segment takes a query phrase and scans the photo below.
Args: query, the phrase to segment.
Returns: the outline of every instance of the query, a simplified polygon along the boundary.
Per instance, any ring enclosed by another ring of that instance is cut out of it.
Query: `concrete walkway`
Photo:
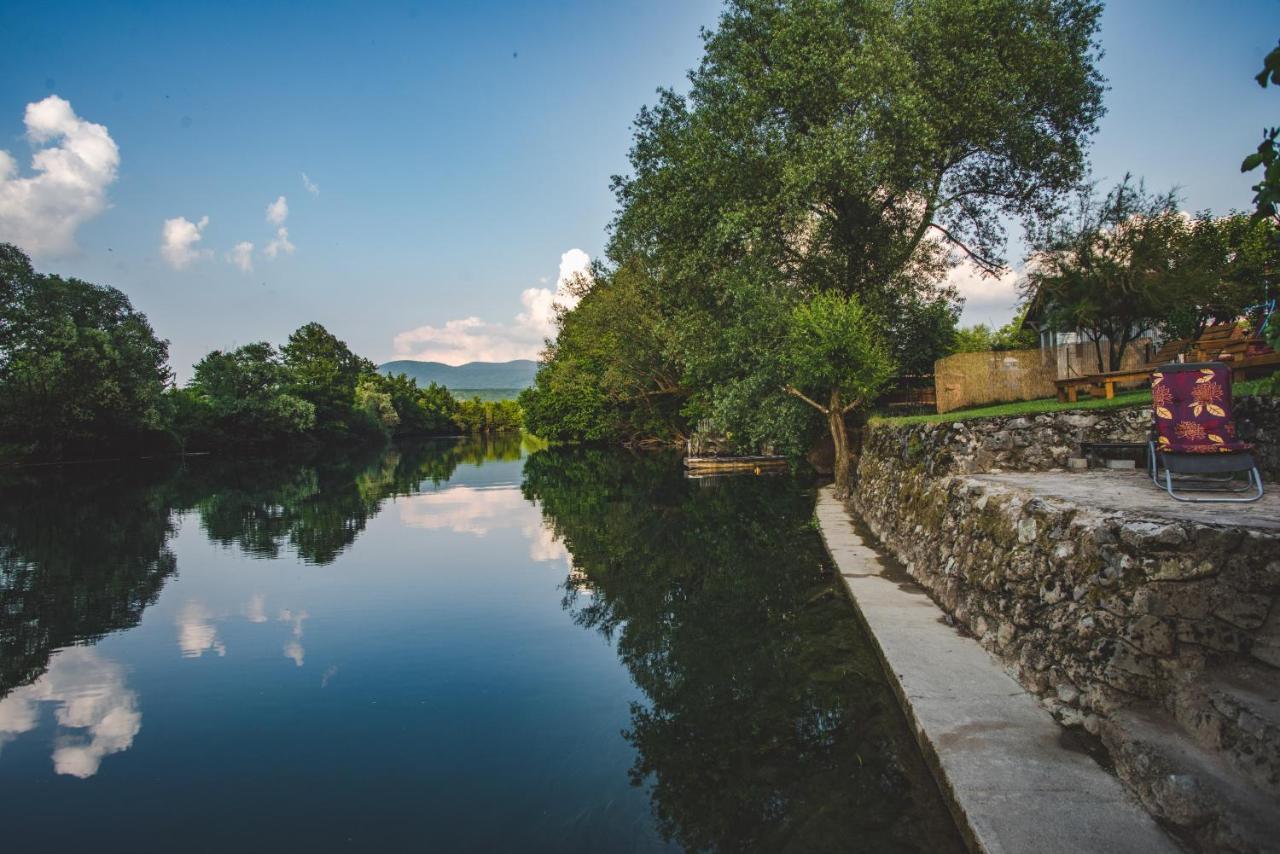
[[[862,541],[843,504],[828,486],[820,491],[816,511],[823,539],[870,630],[892,684],[970,849],[993,854],[1109,852],[1174,852],[1179,850],[1120,783],[1085,753],[1069,748],[1070,736],[977,642],[944,623],[942,612],[919,587],[901,578],[884,576],[889,562]]]

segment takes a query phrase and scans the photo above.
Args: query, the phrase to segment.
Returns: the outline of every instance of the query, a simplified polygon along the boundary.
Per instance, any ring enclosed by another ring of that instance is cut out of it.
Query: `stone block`
[[[1151,615],[1144,615],[1131,622],[1125,634],[1128,641],[1144,654],[1162,657],[1171,656],[1175,650],[1175,637],[1173,627],[1169,622]]]

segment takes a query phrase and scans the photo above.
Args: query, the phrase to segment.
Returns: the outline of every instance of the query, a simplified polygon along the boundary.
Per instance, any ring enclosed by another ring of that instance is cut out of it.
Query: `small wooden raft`
[[[733,474],[740,473],[761,474],[767,472],[785,471],[788,461],[784,456],[770,455],[762,456],[687,456],[683,461],[690,476],[703,476],[715,474]]]

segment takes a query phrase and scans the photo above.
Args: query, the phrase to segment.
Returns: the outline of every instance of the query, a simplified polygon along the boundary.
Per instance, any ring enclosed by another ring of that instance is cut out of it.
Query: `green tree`
[[[1249,172],[1259,168],[1263,169],[1262,177],[1254,187],[1254,220],[1267,220],[1272,226],[1271,237],[1273,246],[1280,246],[1280,127],[1264,128],[1263,138],[1256,151],[1245,158],[1241,166],[1241,172]],[[1280,86],[1280,45],[1267,54],[1263,61],[1263,68],[1254,78],[1263,89],[1274,83]],[[1280,322],[1273,316],[1268,322],[1266,333],[1270,344],[1280,350]],[[1280,375],[1276,375],[1270,382],[1272,391],[1280,391]],[[1274,260],[1271,269],[1275,269]]]
[[[1080,330],[1094,343],[1098,371],[1119,370],[1125,350],[1145,331],[1159,324],[1171,309],[1186,279],[1197,272],[1194,254],[1187,252],[1191,230],[1189,222],[1179,211],[1176,193],[1149,194],[1140,181],[1135,185],[1129,175],[1099,200],[1089,188],[1081,191],[1074,215],[1052,219],[1033,236],[1033,260],[1027,278],[1026,293],[1042,304],[1046,322],[1061,330]]]
[[[385,395],[396,416],[393,424],[389,419],[390,412],[383,415],[383,423],[390,424],[393,434],[397,436],[437,435],[455,432],[453,418],[458,406],[456,399],[446,388],[433,382],[424,388],[419,388],[415,379],[402,373],[392,376],[371,373],[360,380],[361,387],[376,389],[379,394]]]
[[[188,388],[196,404],[207,407],[207,421],[201,421],[198,415],[187,415],[196,425],[207,423],[211,425],[209,433],[201,437],[213,444],[270,444],[301,436],[316,427],[316,411],[313,404],[288,392],[288,379],[279,355],[268,342],[256,342],[228,351],[214,350],[195,365],[193,378]]]
[[[849,494],[851,480],[850,452],[844,419],[848,413],[873,401],[893,374],[894,368],[875,322],[854,298],[827,291],[796,306],[791,314],[784,357],[785,372],[789,379],[785,391],[816,409],[825,418],[834,443],[836,491],[840,497]]]
[[[134,309],[126,296],[115,288],[35,272],[25,254],[11,244],[0,244],[0,441],[12,442],[36,453],[55,456],[72,451],[90,452],[138,441],[159,430],[161,397],[170,379],[167,342],[157,338],[145,316]]]
[[[979,323],[969,327],[963,327],[956,330],[952,351],[958,353],[991,351],[995,349],[995,336],[987,325]]]
[[[1241,165],[1241,171],[1246,173],[1259,168],[1263,170],[1262,177],[1254,187],[1255,217],[1271,219],[1276,225],[1280,225],[1280,126],[1263,129],[1263,138],[1256,151],[1245,158]],[[1280,45],[1267,54],[1263,61],[1263,68],[1254,78],[1263,89],[1272,83],[1280,85]]]
[[[608,253],[615,264],[641,263],[659,284],[653,304],[669,334],[670,355],[689,394],[685,415],[744,433],[791,435],[792,448],[807,422],[783,399],[777,379],[783,337],[771,320],[787,316],[792,306],[827,291],[857,299],[876,321],[897,362],[906,366],[921,349],[940,356],[949,344],[920,338],[917,329],[944,329],[936,320],[954,309],[954,294],[939,284],[947,263],[963,256],[988,271],[1001,268],[1005,218],[1035,220],[1048,215],[1083,173],[1083,143],[1100,118],[1102,81],[1095,67],[1099,4],[1085,0],[938,0],[838,3],[827,0],[735,0],[705,39],[705,53],[686,97],[667,90],[637,118],[631,176],[614,180],[620,207]],[[936,319],[919,323],[922,311]]]
[[[1029,349],[1036,349],[1039,345],[1039,337],[1035,330],[1025,327],[1025,321],[1027,309],[1024,305],[1010,321],[999,328],[993,336],[993,349],[999,351]]]
[[[1168,338],[1197,338],[1211,322],[1235,322],[1244,316],[1255,329],[1265,318],[1264,305],[1276,289],[1278,245],[1276,241],[1276,226],[1270,221],[1238,212],[1217,218],[1203,211],[1189,221],[1179,264],[1179,277],[1168,297],[1163,329]]]
[[[383,378],[376,374],[366,374],[357,383],[355,394],[355,405],[387,433],[392,434],[400,424],[400,415],[394,403],[392,395],[384,386]]]
[[[315,408],[316,428],[323,431],[346,433],[361,425],[356,420],[355,391],[360,378],[375,371],[373,363],[353,353],[347,345],[318,323],[308,323],[292,333],[281,351],[291,394],[311,404]]]
[[[417,389],[416,410],[421,413],[422,423],[422,432],[429,434],[445,434],[456,432],[454,419],[459,407],[457,398],[444,386],[431,381],[425,388]]]
[[[612,271],[597,270],[589,286],[582,282],[578,306],[561,317],[556,341],[550,343],[533,386],[519,396],[531,432],[551,440],[632,444],[647,440],[669,441],[683,436],[687,428],[679,409],[688,397],[672,358],[654,281],[638,265],[625,264]]]

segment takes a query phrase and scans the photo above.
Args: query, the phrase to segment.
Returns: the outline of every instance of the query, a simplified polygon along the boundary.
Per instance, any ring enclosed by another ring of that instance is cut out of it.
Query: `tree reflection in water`
[[[177,566],[167,542],[173,533],[175,513],[195,511],[204,532],[214,542],[266,559],[290,550],[306,563],[327,565],[354,542],[385,500],[447,481],[459,465],[520,459],[523,441],[517,434],[462,440],[434,440],[342,454],[327,453],[313,460],[191,458],[184,464],[175,461],[23,468],[0,477],[0,698],[42,676],[55,649],[92,642],[109,633],[135,626]]]
[[[650,786],[651,800],[663,835],[689,849],[721,851],[935,851],[962,850],[953,827],[853,609],[840,590],[813,525],[813,494],[788,478],[735,478],[699,483],[684,480],[678,461],[666,456],[632,456],[592,450],[536,452],[525,463],[524,496],[537,502],[572,556],[564,603],[578,623],[616,639],[618,653],[649,702],[633,706],[628,740],[638,749],[632,783]]]
[[[0,698],[43,674],[52,650],[75,643],[92,642],[112,631],[136,625],[145,607],[155,601],[166,578],[174,572],[177,562],[166,544],[173,531],[170,498],[163,486],[173,478],[173,466],[108,470],[100,465],[27,469],[8,475],[0,485]]]

